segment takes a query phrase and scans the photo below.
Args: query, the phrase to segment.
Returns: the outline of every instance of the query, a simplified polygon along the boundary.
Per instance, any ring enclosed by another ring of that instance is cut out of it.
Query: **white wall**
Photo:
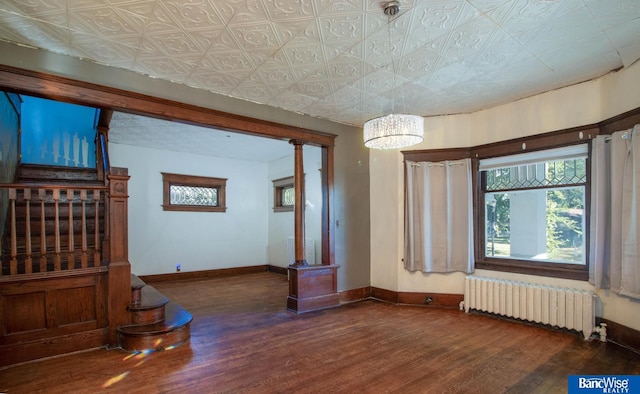
[[[294,172],[294,154],[268,163],[268,177],[266,181],[268,192],[268,230],[268,264],[281,267],[286,267],[291,263],[288,259],[287,252],[287,238],[294,236],[294,212],[273,212],[274,203],[273,180],[293,176]],[[321,264],[321,216],[322,212],[321,175],[320,170],[322,166],[320,148],[306,145],[303,148],[303,158],[305,177],[305,238],[314,238],[315,248],[315,264]]]
[[[410,149],[414,150],[466,147],[585,125],[598,122],[640,106],[640,61],[630,67],[595,80],[542,94],[490,109],[468,114],[425,118],[425,142]],[[443,274],[412,273],[404,270],[402,262],[403,250],[403,187],[402,154],[398,151],[389,152],[371,150],[370,157],[371,232],[371,286],[395,291],[414,292],[432,292],[462,294],[464,290],[464,273]],[[640,331],[640,303],[605,291],[597,291],[601,301],[598,311],[598,315]],[[477,270],[476,274],[545,284],[566,286],[593,290],[592,286],[585,282],[489,271]]]
[[[134,274],[141,275],[171,273],[176,271],[176,264],[182,264],[182,271],[192,271],[267,264],[267,221],[269,205],[267,198],[267,163],[235,160],[137,147],[112,143],[109,147],[111,166],[128,168],[130,177],[129,186],[129,260]],[[227,212],[184,212],[162,211],[163,188],[161,172],[227,178],[226,195]]]

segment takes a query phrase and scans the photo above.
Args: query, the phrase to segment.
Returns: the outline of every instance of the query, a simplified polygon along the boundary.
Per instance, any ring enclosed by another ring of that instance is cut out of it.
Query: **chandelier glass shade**
[[[422,116],[403,114],[394,114],[394,109],[392,108],[391,114],[375,118],[367,121],[364,125],[364,143],[367,148],[380,149],[395,149],[402,148],[417,144],[422,142],[424,137],[424,119]],[[391,24],[392,20],[399,12],[399,2],[394,0],[384,4],[384,12],[389,18],[388,28],[389,30],[389,53],[393,53],[391,38]],[[392,105],[395,106],[396,79],[397,75],[395,62],[392,57],[391,63],[394,77],[392,89],[393,94],[392,101]]]
[[[424,137],[424,119],[422,116],[403,114],[390,114],[369,120],[364,125],[364,143],[367,148],[380,149],[397,149],[417,144],[422,142]]]

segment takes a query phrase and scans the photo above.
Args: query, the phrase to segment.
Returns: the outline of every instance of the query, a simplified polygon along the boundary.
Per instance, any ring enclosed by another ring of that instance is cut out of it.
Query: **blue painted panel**
[[[21,163],[96,168],[96,153],[95,140],[99,109],[32,97],[23,96],[21,124],[22,129],[21,144]]]

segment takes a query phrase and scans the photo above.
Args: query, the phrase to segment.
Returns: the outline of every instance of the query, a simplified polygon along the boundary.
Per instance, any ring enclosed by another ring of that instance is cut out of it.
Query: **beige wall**
[[[471,114],[445,116],[425,119],[425,141],[411,150],[466,147],[595,123],[640,106],[640,62],[630,67],[595,80],[542,94]],[[464,273],[434,274],[412,273],[405,271],[402,264],[403,231],[402,227],[403,203],[403,181],[402,156],[400,152],[372,151],[370,156],[371,166],[371,286],[395,291],[418,292],[464,293]],[[602,291],[597,291],[602,302],[598,308],[598,315],[640,331],[640,303]],[[475,274],[587,289],[594,289],[588,283],[532,276],[478,270]]]

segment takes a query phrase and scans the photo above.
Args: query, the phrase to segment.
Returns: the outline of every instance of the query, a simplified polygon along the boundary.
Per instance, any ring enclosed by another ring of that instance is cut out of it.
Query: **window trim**
[[[593,126],[582,127],[570,129],[517,139],[479,146],[472,149],[474,233],[475,268],[482,269],[578,280],[588,280],[590,239],[590,215],[588,214],[590,207],[591,181],[591,145],[589,141],[600,133],[598,128]],[[581,265],[502,258],[494,258],[485,256],[484,250],[485,236],[484,225],[486,217],[483,207],[483,189],[481,184],[482,176],[479,170],[479,160],[502,156],[508,156],[526,152],[564,147],[588,142],[588,153],[586,161],[587,173],[587,179],[585,185],[585,248],[585,264]]]
[[[205,212],[226,212],[226,178],[220,178],[169,173],[161,172],[163,180],[163,204],[162,206],[164,211],[182,211]],[[214,188],[217,189],[217,206],[207,206],[179,205],[170,203],[170,187],[173,185]]]
[[[290,212],[294,211],[294,205],[282,205],[282,196],[283,190],[290,187],[294,187],[294,176],[287,177],[276,179],[272,181],[273,185],[274,194],[273,207],[273,212]]]

